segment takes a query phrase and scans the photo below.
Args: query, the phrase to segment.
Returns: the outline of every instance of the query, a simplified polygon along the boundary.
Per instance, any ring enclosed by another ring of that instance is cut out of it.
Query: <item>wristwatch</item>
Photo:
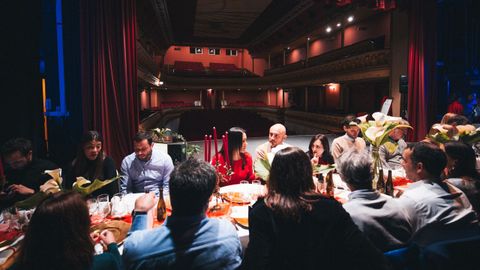
[[[145,215],[148,213],[145,211],[137,211],[133,210],[132,213],[132,218],[133,218],[138,215]]]

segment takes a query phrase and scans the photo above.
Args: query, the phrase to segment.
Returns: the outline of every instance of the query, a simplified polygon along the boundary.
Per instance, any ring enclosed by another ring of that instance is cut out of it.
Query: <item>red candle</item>
[[[208,160],[210,163],[211,159],[211,145],[212,135],[209,135],[208,146]]]
[[[222,143],[223,151],[224,161],[226,162],[227,159],[225,155],[226,155],[226,146],[225,135],[222,135]]]
[[[208,161],[208,157],[207,159],[208,152],[207,154],[207,149],[208,135],[205,135],[204,140],[204,159],[207,163]]]
[[[226,159],[226,163],[227,163],[229,167],[230,165],[229,154],[228,139],[228,132],[225,132],[225,146],[224,150],[226,154],[225,153]]]
[[[218,153],[218,149],[217,134],[216,129],[214,126],[213,128],[214,143],[215,149],[215,157],[217,157]]]

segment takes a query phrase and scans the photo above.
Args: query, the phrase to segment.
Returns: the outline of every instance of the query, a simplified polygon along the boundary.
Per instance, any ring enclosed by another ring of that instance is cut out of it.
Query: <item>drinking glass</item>
[[[99,213],[102,218],[103,218],[107,217],[110,212],[111,208],[110,209],[109,195],[107,194],[102,194],[97,197],[97,201]]]
[[[249,184],[249,181],[247,180],[244,180],[240,181],[240,184]]]
[[[89,215],[91,216],[97,213],[98,209],[97,199],[95,198],[91,198],[86,201],[88,209],[89,209]]]
[[[123,193],[118,193],[114,194],[111,200],[111,208],[112,206],[111,213],[112,211],[112,216],[118,216],[116,217],[122,216],[125,214],[126,210],[125,203],[123,200]]]
[[[8,230],[18,229],[18,211],[16,207],[12,206],[5,209],[2,213],[4,223],[9,225]]]
[[[253,180],[252,183],[253,184],[255,188],[253,189],[252,200],[255,201],[257,200],[258,196],[260,196],[262,194],[262,190],[263,188],[260,180]]]

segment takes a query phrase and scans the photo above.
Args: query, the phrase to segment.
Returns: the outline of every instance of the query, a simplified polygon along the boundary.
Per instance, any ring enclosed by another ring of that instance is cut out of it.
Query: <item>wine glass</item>
[[[106,217],[107,217],[111,210],[109,199],[109,195],[107,194],[102,194],[97,197],[98,210],[99,214],[103,219]]]

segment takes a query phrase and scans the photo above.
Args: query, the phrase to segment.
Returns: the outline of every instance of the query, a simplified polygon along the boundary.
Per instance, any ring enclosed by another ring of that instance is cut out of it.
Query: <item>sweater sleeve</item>
[[[116,270],[120,270],[124,269],[121,255],[120,255],[117,244],[116,243],[112,243],[107,246],[107,251],[102,254],[94,256],[94,259],[92,269],[95,270],[107,269]]]

